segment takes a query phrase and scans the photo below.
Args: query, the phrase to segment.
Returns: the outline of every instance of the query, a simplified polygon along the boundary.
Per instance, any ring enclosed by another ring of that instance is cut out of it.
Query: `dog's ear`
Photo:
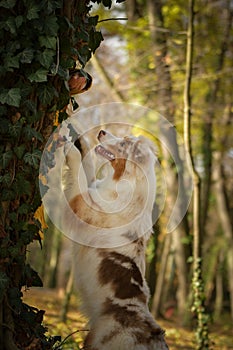
[[[154,142],[153,141],[149,139],[144,137],[145,136],[139,136],[139,138],[143,143],[147,144],[152,152],[155,155],[156,159],[158,155],[158,151]]]
[[[156,148],[154,144],[151,140],[149,140],[143,136],[140,136],[134,146],[132,154],[132,160],[133,160],[138,163],[142,163],[141,164],[147,161],[149,156],[149,153],[154,155],[156,160]]]

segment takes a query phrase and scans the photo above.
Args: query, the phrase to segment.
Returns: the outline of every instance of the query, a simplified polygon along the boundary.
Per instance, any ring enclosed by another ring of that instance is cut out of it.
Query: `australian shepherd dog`
[[[84,342],[84,350],[167,350],[168,347],[164,339],[164,332],[153,318],[148,308],[149,291],[145,278],[145,254],[146,244],[152,229],[152,210],[155,197],[156,181],[154,168],[156,160],[155,150],[152,142],[144,137],[127,136],[123,138],[116,137],[107,131],[101,130],[98,135],[99,144],[95,148],[96,155],[104,160],[101,179],[93,179],[93,170],[84,163],[83,149],[81,140],[79,149],[71,144],[66,156],[66,162],[64,174],[65,192],[74,216],[78,217],[81,224],[75,227],[75,235],[85,234],[85,227],[88,234],[93,235],[88,244],[77,244],[75,255],[75,272],[82,299],[84,311],[89,319],[90,330]]]

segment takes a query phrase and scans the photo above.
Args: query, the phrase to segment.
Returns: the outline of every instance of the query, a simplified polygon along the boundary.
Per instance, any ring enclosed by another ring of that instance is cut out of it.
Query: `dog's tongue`
[[[99,145],[96,146],[95,151],[98,154],[111,161],[112,160],[116,159],[115,158],[114,154],[109,151],[103,147],[103,146],[99,144]]]

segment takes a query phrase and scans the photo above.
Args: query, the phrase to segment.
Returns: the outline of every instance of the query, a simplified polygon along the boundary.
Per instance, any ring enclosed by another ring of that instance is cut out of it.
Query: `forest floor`
[[[81,314],[78,310],[79,301],[77,297],[72,296],[67,317],[67,322],[65,323],[60,321],[60,317],[62,306],[62,299],[57,290],[54,290],[42,288],[32,288],[24,292],[23,301],[29,305],[37,308],[41,310],[46,310],[44,318],[44,324],[48,329],[48,336],[61,336],[64,341],[61,349],[68,350],[76,350],[82,348],[83,340],[87,333],[86,319]],[[172,319],[168,321],[162,319],[157,321],[162,328],[166,330],[166,339],[170,350],[175,350],[180,349],[187,350],[191,350],[195,349],[195,337],[194,332],[190,329],[178,326],[176,320]],[[221,319],[221,323],[217,325],[215,324],[210,326],[210,337],[213,350],[226,350],[233,349],[233,327],[229,320],[225,322]]]

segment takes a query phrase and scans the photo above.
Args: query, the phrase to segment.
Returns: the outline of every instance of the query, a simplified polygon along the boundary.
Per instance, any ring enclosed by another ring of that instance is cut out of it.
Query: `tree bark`
[[[159,0],[147,0],[147,10],[149,18],[149,23],[152,43],[155,53],[155,71],[157,83],[159,86],[157,90],[157,101],[156,108],[160,114],[166,118],[170,123],[174,125],[174,115],[175,107],[172,98],[172,84],[169,65],[167,62],[167,42],[166,31],[161,30],[164,26],[164,21],[162,13],[162,2]],[[177,271],[178,284],[177,295],[177,304],[178,312],[182,320],[186,310],[186,303],[188,292],[188,273],[187,269],[185,248],[182,242],[182,238],[186,236],[189,230],[186,215],[181,224],[172,233],[172,238],[175,249],[175,259]],[[171,134],[169,133],[160,124],[161,132],[165,139],[166,146],[173,151],[174,155],[173,163],[171,163],[171,156],[166,147],[162,145],[163,156],[164,160],[163,164],[169,177],[167,180],[168,190],[167,208],[171,211],[175,204],[176,198],[176,193],[178,186],[176,171],[176,167],[182,171],[183,167],[180,157],[175,132],[173,135],[173,139],[171,141]],[[180,187],[185,197],[184,185],[181,182]],[[177,211],[182,210],[182,206],[180,206]]]
[[[232,25],[232,20],[233,12],[230,8],[230,1],[228,0],[226,2],[227,8],[226,17],[224,21],[222,21],[222,25],[225,25],[222,42],[220,46],[220,52],[216,66],[216,78],[214,79],[211,91],[211,95],[208,99],[208,110],[206,118],[204,119],[203,140],[203,151],[204,159],[205,175],[203,180],[202,199],[202,213],[203,211],[202,224],[203,228],[205,229],[208,213],[210,193],[211,186],[212,170],[212,143],[213,139],[212,135],[213,131],[213,123],[216,112],[217,103],[220,86],[222,77],[219,73],[223,70],[226,57],[227,50],[230,44],[231,38],[230,32]]]
[[[201,185],[200,177],[195,167],[192,147],[191,132],[191,87],[193,63],[194,32],[194,12],[195,0],[189,0],[189,18],[187,36],[186,61],[186,70],[184,94],[184,136],[186,149],[189,154],[191,162],[191,169],[194,183],[193,196],[193,282],[192,286],[193,288],[193,304],[192,309],[195,313],[197,318],[197,325],[196,338],[197,340],[196,349],[200,350],[209,349],[208,324],[208,319],[205,308],[205,299],[202,274],[201,253],[201,203],[200,199]]]
[[[152,306],[152,310],[151,311],[154,317],[156,318],[159,316],[161,304],[161,300],[163,289],[167,264],[169,252],[170,252],[171,240],[171,235],[169,234],[165,236],[163,249],[161,255],[161,260],[159,272],[156,281],[156,287],[155,292],[153,298]]]
[[[213,176],[214,184],[219,216],[222,228],[226,239],[227,253],[228,282],[229,286],[230,299],[231,317],[233,322],[233,229],[231,221],[231,215],[229,209],[228,200],[226,194],[226,190],[224,180],[224,173],[222,165],[222,160],[223,156],[221,151],[216,151],[214,154],[214,161],[215,165],[213,171]]]

